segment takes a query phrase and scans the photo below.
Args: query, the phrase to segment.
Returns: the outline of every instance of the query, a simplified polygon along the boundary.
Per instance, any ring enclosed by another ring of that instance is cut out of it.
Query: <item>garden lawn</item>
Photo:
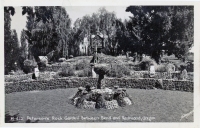
[[[101,109],[103,110],[83,109],[79,109],[68,103],[68,98],[75,94],[77,90],[76,88],[69,88],[67,89],[59,89],[43,91],[15,92],[17,93],[7,94],[5,96],[5,111],[9,111],[11,115],[19,113],[23,120],[18,122],[24,122],[28,119],[27,116],[37,118],[45,117],[50,119],[48,120],[40,120],[39,123],[52,122],[114,122],[150,122],[179,122],[182,116],[192,111],[193,109],[193,93],[187,92],[176,91],[164,90],[155,90],[133,89],[127,89],[128,94],[132,97],[134,103],[130,106],[122,107],[112,110]],[[181,120],[189,122],[193,121],[193,114]],[[60,120],[56,120],[55,118],[52,118],[52,116],[59,117]],[[77,117],[73,119],[75,120],[70,120],[70,117]],[[129,118],[123,118],[127,116]],[[112,118],[116,117],[116,119]],[[104,118],[107,117],[107,119]]]

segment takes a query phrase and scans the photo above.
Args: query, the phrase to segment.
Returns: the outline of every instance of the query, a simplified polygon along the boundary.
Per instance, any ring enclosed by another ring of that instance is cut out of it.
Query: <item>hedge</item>
[[[76,88],[82,86],[84,87],[89,84],[96,87],[97,83],[97,78],[92,78],[84,77],[80,78],[78,77],[74,77],[76,78],[71,78],[53,79],[45,80],[31,81],[11,82],[9,82],[5,83],[5,92],[6,94],[14,92],[28,91],[39,90],[47,90],[61,88]],[[159,88],[167,90],[177,90],[184,91],[193,92],[193,82],[191,81],[180,81],[152,79],[141,79],[121,78],[106,78],[104,79],[106,87],[113,87],[117,85],[120,87],[127,88],[133,88],[148,89]]]
[[[48,65],[47,67],[46,65],[45,71],[55,72],[62,68],[62,66],[56,66]]]

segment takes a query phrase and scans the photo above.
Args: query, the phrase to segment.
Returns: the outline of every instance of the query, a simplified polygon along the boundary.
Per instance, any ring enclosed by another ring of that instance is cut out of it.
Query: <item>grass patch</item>
[[[69,89],[59,89],[44,91],[37,91],[14,93],[5,95],[5,111],[9,111],[11,115],[19,112],[23,119],[23,120],[18,122],[24,122],[27,120],[27,116],[38,118],[39,117],[47,117],[51,120],[46,121],[44,120],[40,120],[39,123],[54,122],[104,122],[108,121],[109,122],[150,122],[148,121],[157,122],[179,122],[182,115],[188,113],[193,110],[193,93],[187,92],[174,91],[162,90],[153,90],[131,89],[127,89],[128,94],[132,97],[133,101],[133,105],[122,108],[111,110],[101,109],[103,110],[97,110],[77,109],[72,105],[67,103],[68,98],[74,94],[78,90],[74,88]],[[95,120],[81,120],[81,116],[88,117],[99,117],[99,120],[93,121]],[[101,116],[108,117],[120,117],[119,120],[101,120]],[[79,115],[80,120],[65,120],[64,117],[78,117]],[[123,116],[130,117],[135,117],[136,120],[128,120],[122,119]],[[57,117],[61,117],[61,120],[52,120],[52,116]],[[193,116],[191,116],[185,121],[193,122]],[[145,120],[140,120],[144,117],[153,117]],[[140,117],[141,119],[137,118]]]

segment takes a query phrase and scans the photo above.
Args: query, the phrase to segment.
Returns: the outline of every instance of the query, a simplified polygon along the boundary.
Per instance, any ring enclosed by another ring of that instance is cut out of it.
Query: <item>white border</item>
[[[1,80],[0,95],[1,106],[0,107],[0,126],[7,127],[62,127],[82,127],[80,128],[87,127],[95,127],[93,128],[100,127],[108,128],[113,127],[123,127],[123,128],[136,126],[134,127],[149,127],[156,128],[154,127],[165,128],[171,127],[176,128],[189,127],[196,128],[200,127],[199,123],[197,122],[200,122],[200,100],[199,73],[200,61],[199,52],[200,30],[200,13],[199,15],[200,9],[200,2],[199,0],[193,1],[185,1],[181,0],[175,1],[157,1],[159,0],[154,1],[150,1],[144,0],[140,1],[132,0],[3,0],[5,1],[1,0],[0,5],[1,5],[0,10],[1,25],[0,26],[0,56],[1,61],[0,66],[1,64],[0,70],[1,74],[0,75]],[[4,36],[3,32],[4,32],[3,6],[23,6],[21,5],[26,6],[118,6],[141,5],[194,5],[194,55],[195,53],[194,60],[195,58],[194,63],[194,77],[195,75],[194,84],[194,123],[40,123],[30,124],[26,123],[20,124],[16,123],[12,124],[5,124],[4,121],[4,109],[5,103],[4,98],[5,100],[4,91],[4,39],[3,41]]]

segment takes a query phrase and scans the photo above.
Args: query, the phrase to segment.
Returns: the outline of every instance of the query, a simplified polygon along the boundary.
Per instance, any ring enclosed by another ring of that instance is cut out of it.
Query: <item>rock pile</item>
[[[132,101],[131,99],[124,88],[120,88],[116,86],[113,88],[95,89],[94,87],[86,86],[86,88],[80,87],[78,89],[77,93],[69,99],[71,104],[72,104],[78,108],[91,109],[114,109],[120,107],[124,107],[127,105],[132,105]]]

